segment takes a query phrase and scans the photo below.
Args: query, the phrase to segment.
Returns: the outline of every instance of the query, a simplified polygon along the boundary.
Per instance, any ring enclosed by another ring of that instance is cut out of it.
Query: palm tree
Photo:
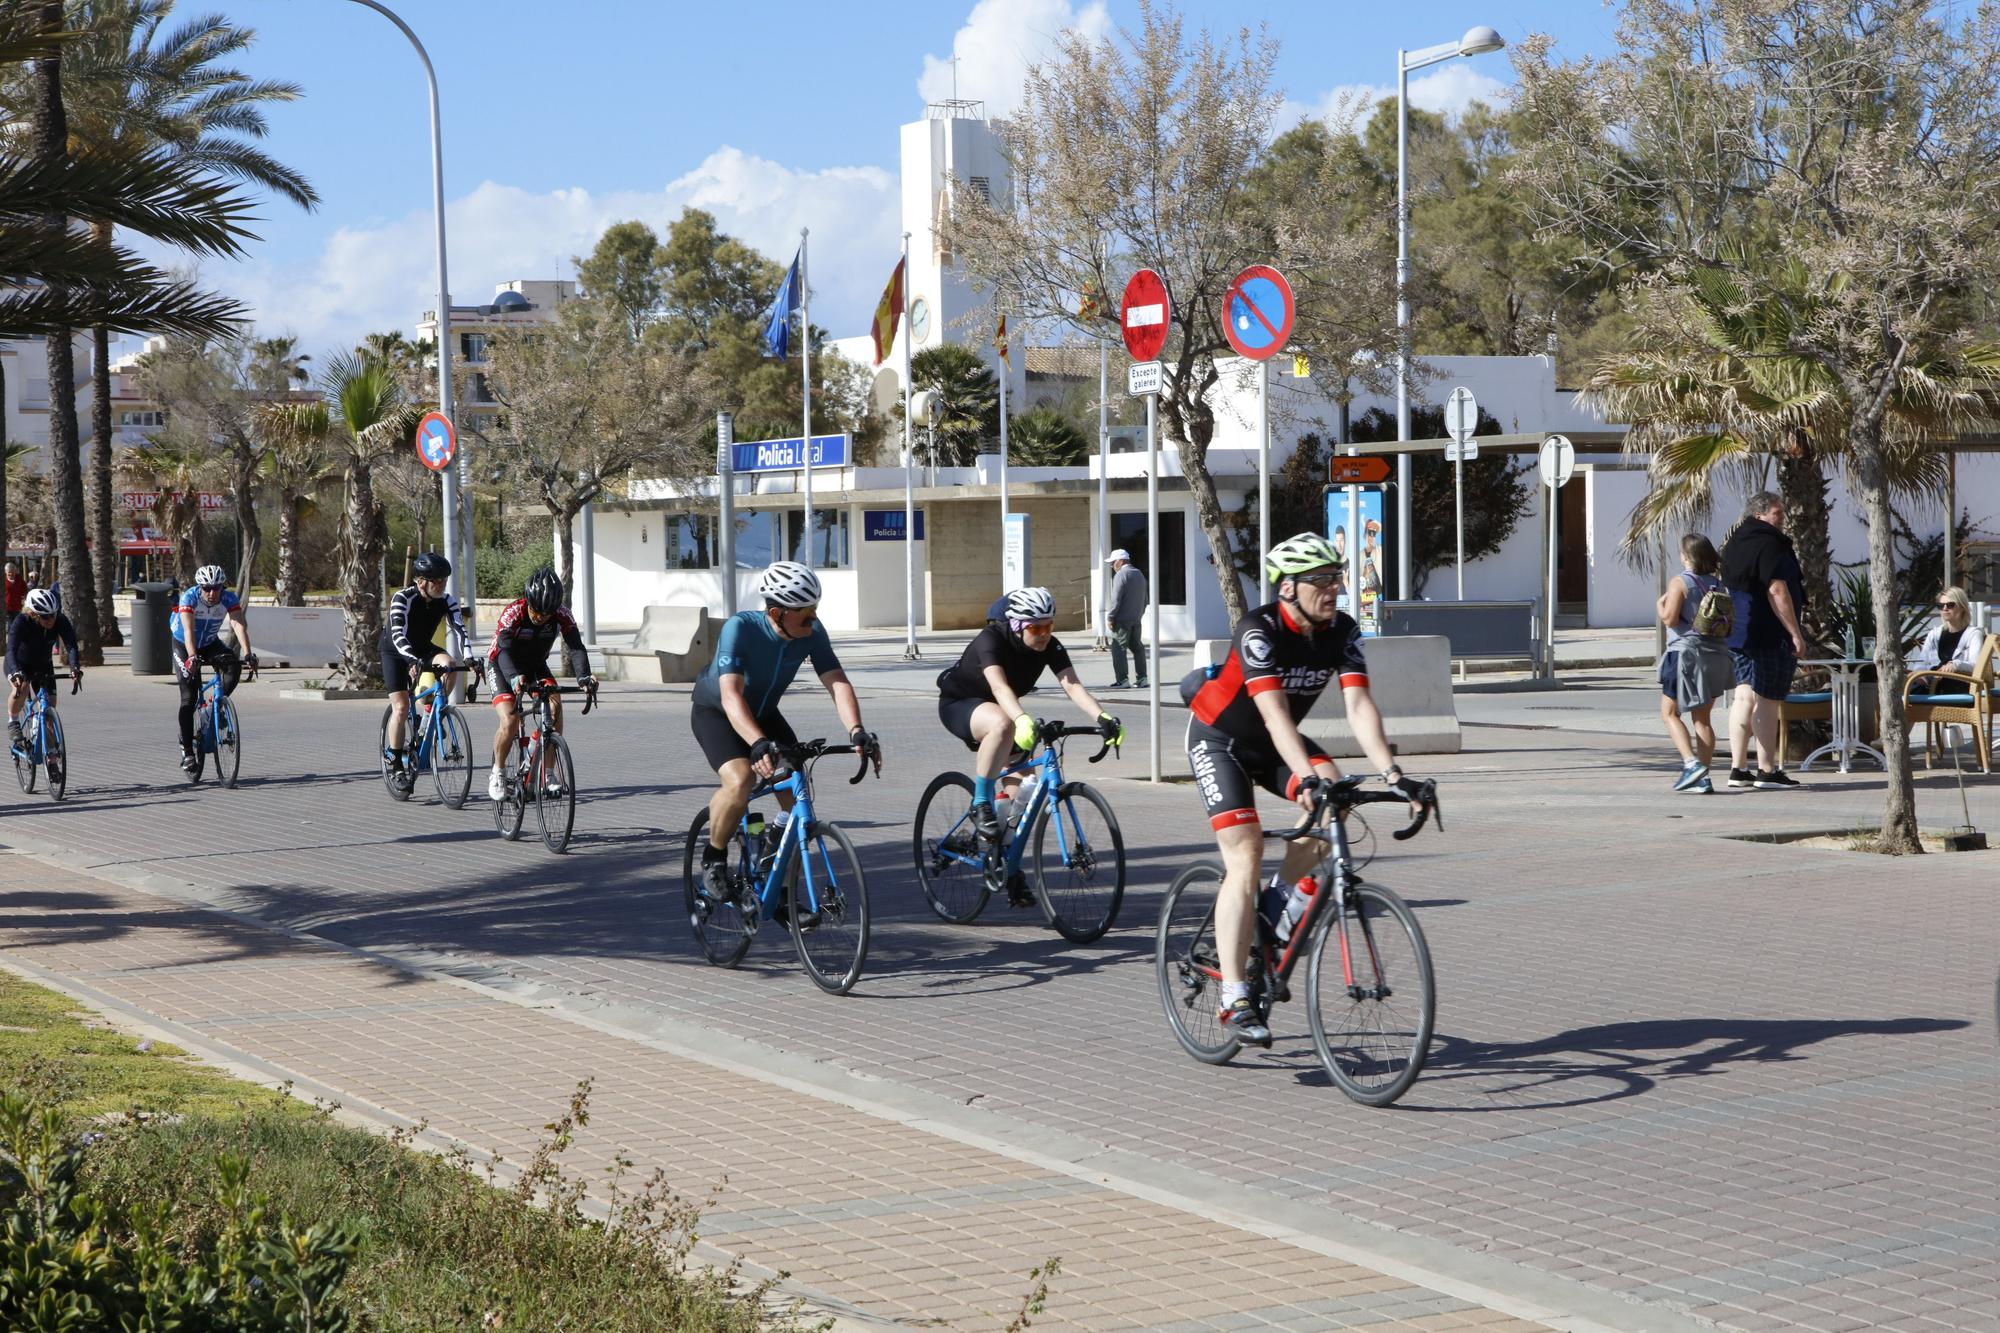
[[[328,441],[345,486],[340,542],[340,580],[345,619],[341,667],[351,687],[378,680],[380,668],[375,648],[381,625],[381,568],[387,545],[386,518],[374,488],[374,465],[397,448],[409,448],[420,413],[407,403],[394,370],[378,359],[342,353],[329,360],[323,382],[329,408]]]
[[[1751,305],[1733,280],[1717,270],[1699,270],[1658,309],[1639,345],[1598,365],[1583,399],[1608,420],[1629,422],[1626,450],[1650,456],[1651,488],[1632,514],[1622,549],[1630,556],[1650,555],[1669,535],[1709,519],[1717,481],[1754,491],[1775,468],[1806,581],[1808,626],[1823,631],[1832,600],[1825,492],[1828,465],[1848,466],[1851,404],[1839,380],[1822,362],[1790,352],[1792,330],[1811,320],[1823,298],[1796,263],[1787,268],[1786,297]],[[1895,494],[1929,496],[1941,493],[1945,467],[1932,442],[1989,414],[2000,347],[1975,345],[1951,358],[1922,352],[1908,358],[1889,398],[1885,443],[1888,483]]]
[[[325,401],[269,403],[261,411],[257,428],[267,443],[265,469],[279,496],[278,566],[276,580],[277,602],[283,606],[303,606],[305,589],[301,565],[300,532],[303,521],[315,506],[322,487],[337,471],[328,447],[334,425]]]
[[[254,341],[250,347],[249,379],[254,388],[264,393],[285,394],[309,385],[312,374],[306,363],[311,361],[310,355],[298,352],[298,338],[291,336],[278,336]]]
[[[242,203],[221,186],[171,164],[164,152],[145,156],[107,151],[101,161],[77,162],[70,149],[62,86],[63,0],[0,9],[0,53],[34,50],[33,79],[0,65],[0,84],[16,114],[25,108],[32,123],[31,162],[0,157],[0,218],[19,218],[18,229],[0,226],[0,279],[45,283],[43,288],[0,298],[0,333],[13,323],[47,336],[50,391],[55,404],[49,442],[59,565],[85,664],[102,663],[101,624],[87,544],[76,415],[74,353],[71,338],[76,316],[113,327],[164,323],[137,320],[150,307],[191,328],[205,324],[209,334],[227,331],[242,311],[238,304],[205,297],[186,284],[173,283],[119,248],[99,246],[69,233],[70,220],[157,216],[166,226],[137,229],[158,239],[186,238],[194,248],[233,257],[240,253]],[[105,198],[106,187],[122,173],[133,190],[131,199]],[[19,176],[29,188],[11,193],[3,185],[7,176]],[[175,299],[190,300],[191,309],[172,310]],[[43,207],[27,208],[39,193]]]
[[[304,177],[253,146],[269,132],[261,105],[294,100],[302,94],[298,84],[257,80],[215,63],[244,49],[254,40],[254,29],[233,27],[219,15],[203,15],[162,36],[161,30],[176,0],[70,0],[71,23],[82,34],[67,53],[63,92],[72,155],[83,160],[99,154],[126,156],[159,150],[199,173],[269,189],[310,211],[318,197]],[[99,614],[107,642],[118,641],[111,605],[116,558],[111,531],[112,435],[108,328],[100,323],[94,328],[91,522]],[[113,241],[112,224],[92,222],[92,239],[102,248]]]
[[[1042,407],[1014,416],[1011,421],[1009,435],[1010,464],[1025,466],[1075,466],[1086,462],[1090,449],[1090,442],[1072,422],[1055,408]]]
[[[961,345],[949,343],[914,354],[911,360],[911,379],[916,386],[935,390],[940,397],[935,426],[935,448],[928,460],[932,466],[970,466],[985,443],[997,439],[999,423],[998,386],[993,372],[976,353]]]

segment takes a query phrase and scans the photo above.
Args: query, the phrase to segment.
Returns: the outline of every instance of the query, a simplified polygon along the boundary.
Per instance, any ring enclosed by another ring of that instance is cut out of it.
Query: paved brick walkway
[[[1305,1248],[858,1109],[354,955],[14,855],[0,858],[0,949],[18,970],[162,1026],[199,1049],[284,1074],[401,1123],[429,1120],[432,1131],[520,1162],[580,1079],[592,1079],[591,1120],[567,1162],[579,1175],[595,1176],[621,1152],[642,1176],[661,1166],[684,1195],[725,1182],[700,1227],[706,1239],[760,1267],[791,1272],[802,1286],[860,1314],[856,1322],[941,1320],[964,1330],[1002,1328],[1028,1288],[1028,1270],[1053,1255],[1063,1262],[1042,1327],[1092,1329],[1534,1329],[1542,1326]]]
[[[1185,1059],[1161,1021],[1149,950],[1159,892],[1184,863],[1213,853],[1187,789],[1134,783],[1143,753],[1081,772],[1108,789],[1132,855],[1123,923],[1098,947],[1074,949],[1000,906],[969,927],[946,927],[925,910],[908,871],[908,817],[933,771],[961,763],[920,696],[867,698],[892,755],[888,778],[852,789],[831,775],[820,797],[860,844],[878,920],[867,973],[853,998],[832,1002],[805,984],[787,947],[760,938],[742,970],[720,973],[697,960],[677,908],[680,838],[703,798],[681,688],[619,689],[573,729],[586,800],[570,857],[496,841],[484,803],[462,812],[384,799],[369,758],[380,705],[286,703],[260,683],[243,697],[250,783],[229,794],[173,782],[170,686],[101,673],[64,712],[79,756],[70,804],[16,796],[0,804],[0,840],[128,888],[232,911],[479,986],[672,1054],[741,1070],[1158,1204],[1224,1213],[1246,1226],[1420,1282],[1440,1273],[1613,1327],[1988,1329],[2000,1294],[2000,1083],[1996,1083],[1994,857],[1927,857],[1907,862],[1726,840],[1776,830],[1854,828],[1879,809],[1879,777],[1811,774],[1802,792],[1673,798],[1657,722],[1639,710],[1623,736],[1578,693],[1539,696],[1515,715],[1547,728],[1469,726],[1466,753],[1418,766],[1445,779],[1448,832],[1387,848],[1374,872],[1416,901],[1440,968],[1439,1044],[1425,1077],[1395,1111],[1361,1111],[1325,1085],[1296,1012],[1281,1010],[1279,1047],[1218,1071]],[[1949,776],[1922,781],[1918,809],[1932,826],[1960,820]],[[1970,781],[1973,822],[2000,830],[2000,783]],[[793,717],[807,736],[833,724],[823,695],[804,694]],[[505,1075],[473,1085],[499,1096]]]

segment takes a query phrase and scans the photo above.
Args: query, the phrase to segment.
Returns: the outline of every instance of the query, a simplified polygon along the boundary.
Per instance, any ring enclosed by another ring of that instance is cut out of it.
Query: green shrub
[[[268,1202],[250,1193],[245,1157],[216,1156],[198,1194],[191,1188],[178,1195],[181,1202],[199,1198],[208,1224],[191,1236],[166,1199],[144,1207],[112,1191],[87,1188],[79,1181],[84,1162],[84,1142],[69,1136],[63,1115],[9,1092],[0,1096],[0,1328],[46,1331],[116,1328],[175,1329],[190,1333],[263,1333],[266,1329],[339,1333],[351,1326],[336,1294],[356,1246],[355,1234],[341,1223],[296,1226],[287,1214],[268,1222]]]

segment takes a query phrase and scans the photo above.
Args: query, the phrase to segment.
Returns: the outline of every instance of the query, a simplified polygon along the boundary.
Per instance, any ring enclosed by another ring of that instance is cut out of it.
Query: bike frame
[[[201,687],[201,708],[208,725],[197,738],[198,747],[205,736],[207,743],[206,753],[220,754],[220,727],[218,703],[229,698],[222,692],[219,676],[212,670]]]
[[[1029,833],[1043,808],[1053,801],[1064,782],[1060,760],[1060,750],[1068,734],[1044,745],[1039,753],[1004,768],[997,780],[1039,771],[1040,783],[1025,809],[1020,811],[1002,848],[1003,867],[1010,876],[1019,872],[1029,844]],[[1065,866],[1071,862],[1071,830],[1078,822],[1072,808],[1065,819],[1059,811],[1055,819],[1058,841]],[[939,855],[975,870],[983,870],[986,864],[983,856],[949,851],[939,847]],[[969,811],[946,832],[947,838],[970,824]]]
[[[423,707],[422,723],[416,728],[416,740],[411,749],[410,769],[419,772],[426,765],[431,751],[441,733],[443,725],[441,714],[446,708],[452,707],[446,689],[451,673],[435,676],[433,685],[413,692],[412,707]]]
[[[786,778],[773,780],[753,790],[749,801],[789,791],[794,798],[786,828],[767,875],[756,889],[762,923],[783,900],[783,886],[795,856],[801,860],[806,886],[807,911],[818,910],[818,896],[812,860],[805,848],[806,829],[813,821],[812,788],[809,761],[794,768]],[[748,809],[739,821],[738,836],[749,850],[749,864],[754,867],[761,848],[753,844],[748,828],[749,813]],[[831,878],[831,866],[826,866],[824,874]]]
[[[48,688],[39,685],[29,699],[24,709],[23,719],[24,739],[32,722],[32,738],[29,745],[28,756],[31,762],[46,767],[47,745],[47,729],[51,720],[55,720],[57,735],[60,741],[61,728],[54,701]]]

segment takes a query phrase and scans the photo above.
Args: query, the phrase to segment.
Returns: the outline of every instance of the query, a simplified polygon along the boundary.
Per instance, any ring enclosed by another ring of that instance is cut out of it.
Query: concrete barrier
[[[251,641],[261,661],[268,665],[282,664],[303,667],[333,666],[340,660],[346,613],[339,607],[285,607],[253,605],[246,612]]]
[[[1370,692],[1384,720],[1385,733],[1400,755],[1458,753],[1463,745],[1452,689],[1451,641],[1441,636],[1370,637],[1364,646],[1370,674]],[[1338,759],[1362,755],[1347,722],[1343,694],[1335,683],[1327,688],[1300,729]],[[1224,660],[1229,650],[1229,640],[1198,640],[1193,648],[1195,665],[1206,666]]]
[[[691,683],[713,658],[721,621],[709,615],[703,605],[644,606],[642,620],[632,649],[601,649],[605,678],[613,680],[639,680],[662,683]]]

